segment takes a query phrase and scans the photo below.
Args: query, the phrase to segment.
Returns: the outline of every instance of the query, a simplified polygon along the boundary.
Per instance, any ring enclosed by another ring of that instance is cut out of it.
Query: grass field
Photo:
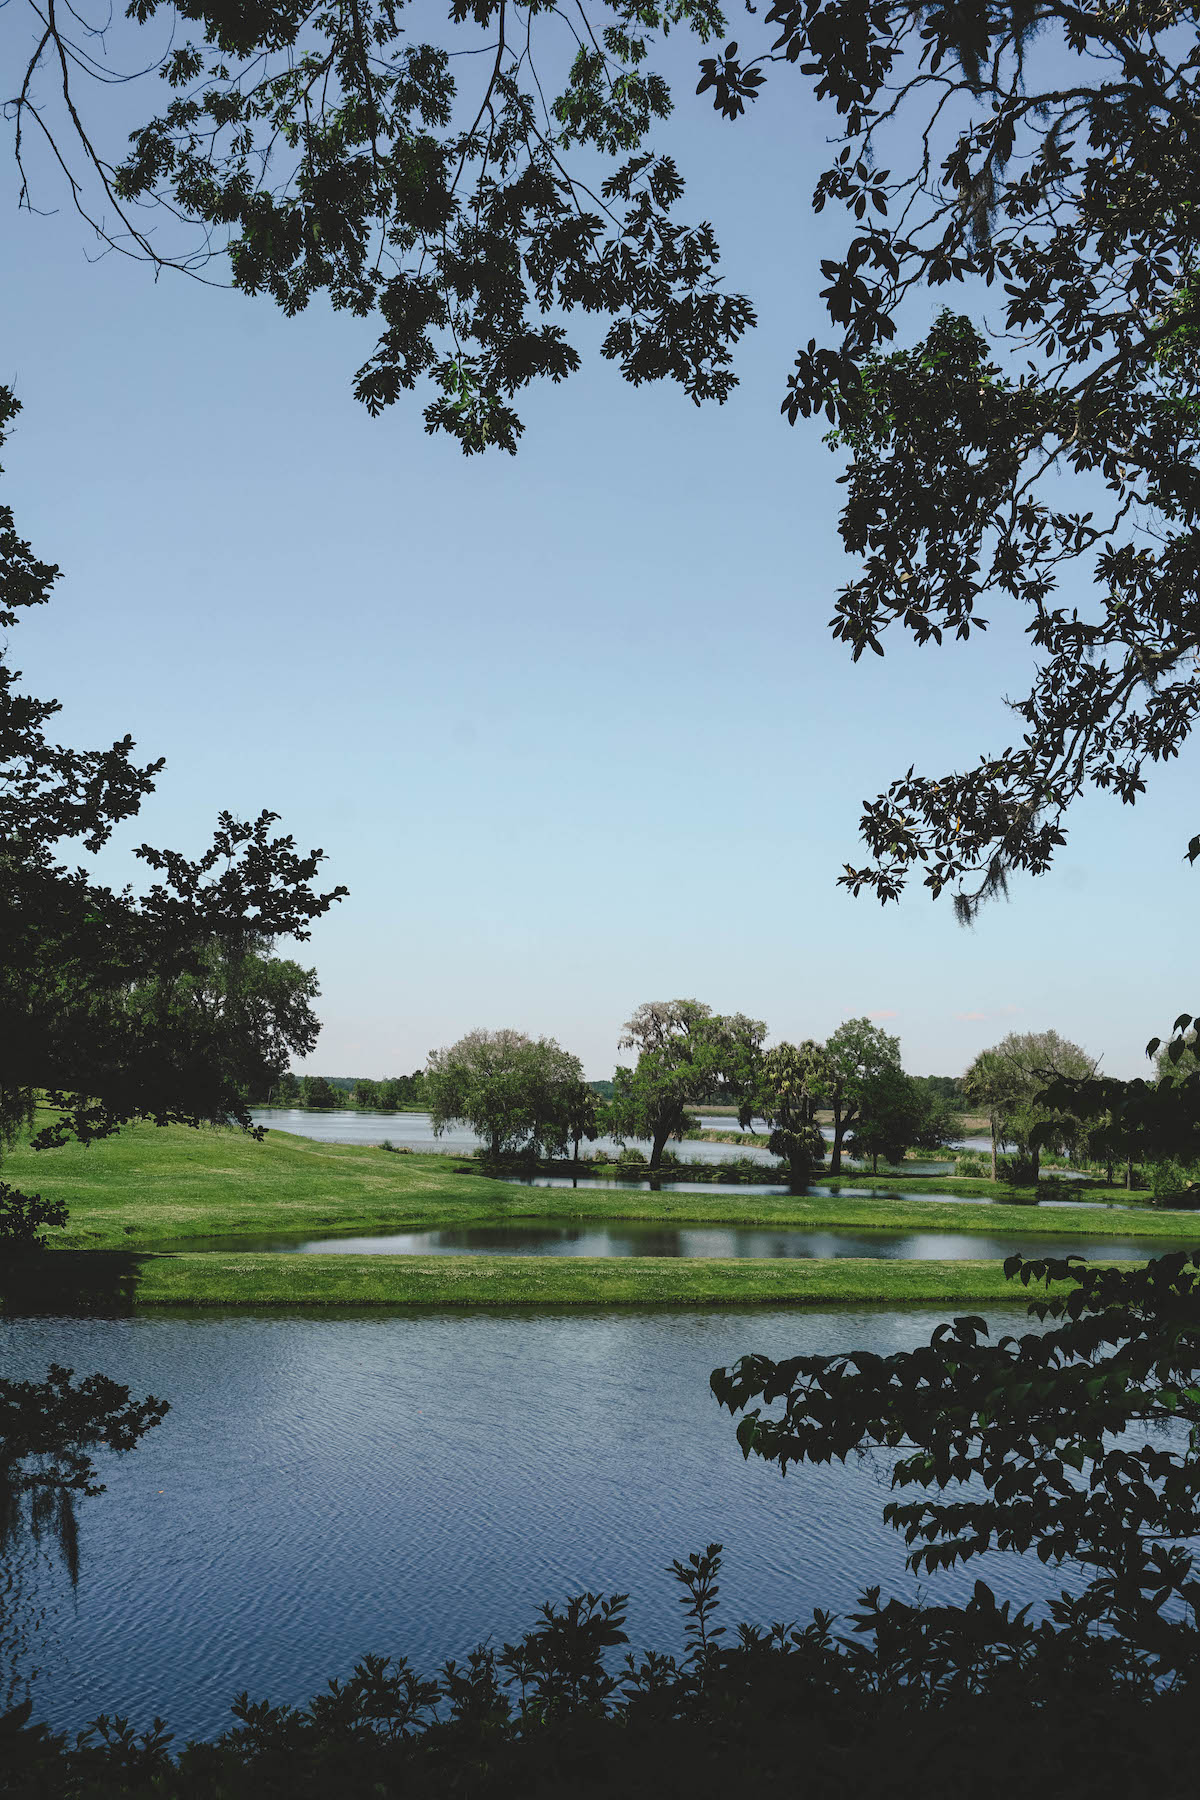
[[[466,1256],[298,1255],[247,1252],[177,1253],[93,1251],[60,1253],[10,1267],[0,1278],[13,1311],[62,1304],[62,1310],[218,1307],[306,1309],[315,1307],[456,1309],[469,1308],[751,1307],[809,1305],[947,1305],[1027,1302],[1034,1293],[1004,1279],[1001,1264],[993,1261],[924,1262],[860,1259],[834,1261]]]
[[[879,1198],[834,1194],[810,1198],[576,1188],[536,1189],[495,1181],[444,1156],[397,1155],[372,1147],[332,1145],[277,1132],[258,1143],[236,1131],[138,1125],[104,1142],[37,1153],[18,1146],[4,1161],[5,1180],[69,1204],[70,1222],[55,1238],[55,1251],[137,1252],[217,1238],[331,1235],[529,1220],[639,1220],[673,1224],[726,1223],[893,1230],[1013,1231],[1045,1238],[1048,1255],[1058,1235],[1139,1236],[1148,1253],[1200,1243],[1200,1219],[1184,1214],[932,1202],[880,1192]],[[1006,1291],[997,1263],[830,1262],[464,1257],[300,1256],[223,1252],[127,1258],[138,1304],[336,1305],[735,1304],[991,1299]],[[955,1182],[961,1192],[1007,1194],[988,1182]]]

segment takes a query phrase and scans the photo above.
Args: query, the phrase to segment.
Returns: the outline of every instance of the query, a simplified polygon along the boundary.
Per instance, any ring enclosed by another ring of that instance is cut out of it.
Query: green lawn
[[[10,1280],[15,1308],[61,1305],[63,1310],[208,1307],[287,1308],[562,1308],[839,1305],[955,1305],[1027,1301],[1033,1293],[1004,1280],[1001,1264],[993,1261],[920,1262],[862,1259],[833,1261],[475,1256],[304,1255],[251,1252],[177,1253],[92,1251],[62,1253],[0,1268],[0,1296]]]
[[[891,1230],[1013,1231],[1046,1238],[1049,1255],[1059,1234],[1140,1237],[1148,1253],[1200,1242],[1200,1219],[1184,1214],[992,1205],[833,1195],[811,1198],[601,1189],[535,1189],[499,1182],[471,1170],[457,1174],[453,1158],[326,1144],[278,1132],[258,1143],[236,1131],[138,1125],[100,1144],[35,1153],[21,1146],[4,1160],[4,1179],[70,1205],[71,1218],[54,1249],[130,1252],[215,1238],[343,1234],[528,1220],[640,1220],[664,1223],[730,1223]],[[124,1258],[139,1304],[223,1304],[566,1305],[985,1300],[1007,1291],[996,1263],[900,1263],[888,1260],[820,1262],[468,1257],[297,1256],[224,1252]],[[962,1189],[987,1193],[990,1183],[963,1183]]]

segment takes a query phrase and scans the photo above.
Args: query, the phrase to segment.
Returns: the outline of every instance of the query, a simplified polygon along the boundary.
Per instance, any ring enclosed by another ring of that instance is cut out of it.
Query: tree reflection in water
[[[134,1400],[129,1389],[98,1373],[76,1380],[71,1370],[54,1363],[43,1381],[0,1379],[0,1650],[0,1693],[9,1707],[37,1673],[30,1661],[30,1649],[47,1616],[45,1575],[56,1561],[73,1588],[77,1580],[79,1564],[77,1504],[80,1498],[103,1493],[93,1453],[105,1449],[121,1452],[131,1449],[166,1415],[168,1404],[152,1396]]]

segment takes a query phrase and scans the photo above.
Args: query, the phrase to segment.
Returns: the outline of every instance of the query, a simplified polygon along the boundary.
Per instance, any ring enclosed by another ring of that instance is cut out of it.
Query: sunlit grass
[[[1024,1235],[1137,1236],[1178,1243],[1200,1238],[1200,1219],[1184,1214],[996,1204],[985,1207],[958,1202],[836,1194],[811,1198],[603,1188],[533,1188],[496,1181],[445,1156],[389,1153],[376,1147],[330,1144],[273,1131],[261,1143],[232,1130],[140,1125],[86,1148],[75,1144],[37,1154],[19,1146],[4,1162],[5,1180],[68,1204],[70,1223],[54,1240],[63,1248],[127,1248],[192,1239],[354,1233],[528,1220],[609,1220],[905,1230],[1016,1231]],[[960,1182],[957,1190],[1006,1196],[1013,1191],[985,1182]],[[846,1177],[847,1186],[868,1185],[860,1178]]]

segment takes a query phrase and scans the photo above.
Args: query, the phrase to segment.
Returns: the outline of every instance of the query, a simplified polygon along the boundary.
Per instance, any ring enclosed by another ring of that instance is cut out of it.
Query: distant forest
[[[278,1077],[270,1087],[251,1096],[251,1104],[318,1110],[350,1109],[373,1111],[423,1110],[427,1104],[425,1070],[379,1080],[346,1076],[299,1076],[289,1071]],[[929,1091],[938,1098],[969,1110],[961,1077],[936,1075],[923,1078]],[[592,1080],[587,1084],[600,1100],[611,1101],[615,1092],[612,1078]],[[726,1105],[737,1102],[737,1095],[717,1088],[695,1104]]]

